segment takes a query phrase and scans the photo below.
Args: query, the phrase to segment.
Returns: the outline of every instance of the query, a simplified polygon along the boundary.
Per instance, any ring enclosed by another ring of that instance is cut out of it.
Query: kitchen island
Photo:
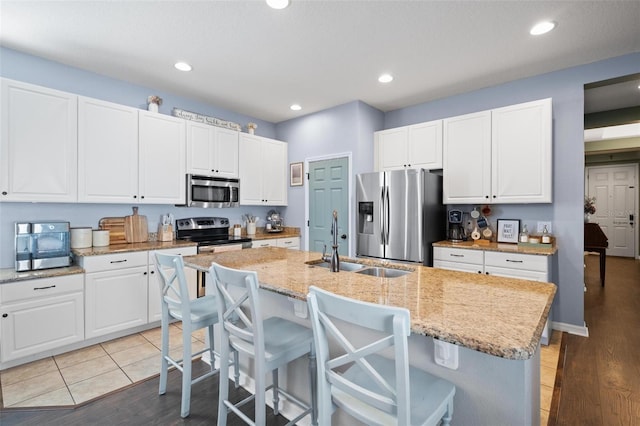
[[[382,278],[350,272],[333,273],[316,265],[321,257],[317,253],[271,248],[262,248],[233,252],[185,257],[185,265],[201,270],[207,270],[213,261],[228,267],[256,271],[265,301],[265,315],[279,314],[309,325],[299,303],[304,300],[311,284],[335,293],[369,302],[406,307],[411,313],[410,361],[412,365],[453,382],[457,388],[453,424],[496,425],[539,425],[540,387],[539,341],[556,289],[554,284],[479,275],[408,265],[385,265],[409,271],[406,275],[393,278]],[[434,339],[452,343],[459,352],[459,366],[457,371],[442,367],[434,362]],[[305,384],[297,383],[305,377],[302,371],[288,371],[289,380],[281,380],[304,394]],[[357,259],[358,263],[380,266],[376,261]],[[334,418],[341,425],[343,419],[338,412]],[[291,366],[303,370],[304,364]]]

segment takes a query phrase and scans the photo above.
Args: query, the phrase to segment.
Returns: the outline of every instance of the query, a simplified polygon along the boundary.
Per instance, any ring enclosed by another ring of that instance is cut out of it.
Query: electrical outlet
[[[541,222],[537,222],[537,233],[542,233],[545,226],[545,224],[549,233],[550,233],[554,232],[552,230],[552,222],[548,221],[539,221]]]

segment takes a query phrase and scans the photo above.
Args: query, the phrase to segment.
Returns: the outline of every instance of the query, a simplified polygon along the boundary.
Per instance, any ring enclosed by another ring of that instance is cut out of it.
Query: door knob
[[[344,240],[348,239],[347,238],[347,235],[346,234],[342,234],[340,238]]]

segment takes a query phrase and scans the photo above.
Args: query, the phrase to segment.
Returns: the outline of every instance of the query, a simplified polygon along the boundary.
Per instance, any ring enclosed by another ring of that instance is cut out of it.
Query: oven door
[[[239,206],[239,179],[232,179],[218,178],[205,176],[187,175],[187,206],[210,208],[220,208],[235,207]]]
[[[204,253],[208,254],[217,253],[228,251],[243,250],[243,244],[223,244],[221,245],[214,245],[198,246],[198,253],[200,254]],[[207,276],[206,272],[199,271],[197,275],[197,281],[198,297],[202,297],[206,295]]]

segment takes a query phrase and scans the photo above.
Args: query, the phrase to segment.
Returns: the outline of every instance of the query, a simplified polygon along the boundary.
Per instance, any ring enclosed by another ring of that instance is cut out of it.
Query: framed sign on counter
[[[497,243],[517,243],[519,234],[520,221],[516,219],[497,219]]]

